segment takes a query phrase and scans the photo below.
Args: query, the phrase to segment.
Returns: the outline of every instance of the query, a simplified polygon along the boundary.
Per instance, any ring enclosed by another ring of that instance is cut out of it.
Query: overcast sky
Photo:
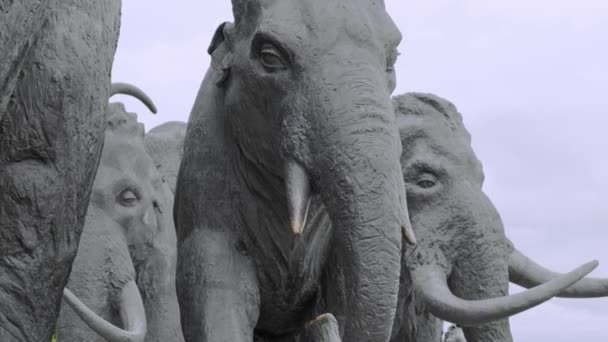
[[[386,0],[386,7],[405,37],[400,49],[402,54],[397,64],[398,86],[395,94],[411,91],[431,92],[450,100],[458,107],[473,138],[473,146],[483,164],[486,175],[485,189],[502,215],[508,236],[524,252],[546,265],[560,271],[567,271],[591,259],[599,259],[600,265],[592,275],[608,277],[608,126],[608,0],[418,0]],[[154,118],[139,104],[123,97],[115,97],[126,103],[129,110],[137,112],[148,129],[166,121],[175,120],[187,121],[196,94],[209,63],[206,50],[217,25],[232,18],[229,0],[183,0],[171,2],[124,0],[121,35],[112,80],[136,84],[150,94],[159,108],[159,114]],[[574,300],[554,299],[548,303],[512,318],[512,329],[515,341],[531,342],[546,341],[563,342],[608,340],[608,299]]]

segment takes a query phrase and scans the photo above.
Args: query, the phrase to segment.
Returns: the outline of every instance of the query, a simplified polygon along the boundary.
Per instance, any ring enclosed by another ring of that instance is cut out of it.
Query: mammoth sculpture
[[[175,121],[170,121],[155,127],[146,133],[145,138],[145,143],[146,149],[156,164],[158,170],[169,186],[172,192],[175,193],[175,189],[179,167],[183,154],[183,146],[186,133],[186,123]]]
[[[383,1],[361,0],[232,0],[235,22],[220,25],[209,48],[212,61],[192,109],[176,191],[175,217],[178,237],[178,264],[177,287],[186,341],[253,341],[254,335],[268,340],[295,333],[301,326],[323,313],[335,314],[347,342],[388,340],[396,308],[403,234],[413,243],[406,207],[405,193],[399,161],[401,146],[389,95],[395,87],[394,64],[401,35],[384,8]]]
[[[175,286],[176,240],[172,214],[173,194],[156,168],[156,164],[144,148],[144,126],[137,122],[135,114],[127,113],[121,103],[111,103],[104,147],[98,171],[95,179],[83,234],[65,295],[67,306],[63,306],[58,327],[58,341],[143,341],[176,342],[183,341]],[[146,95],[135,87],[125,84],[114,84],[112,93],[126,93],[136,97],[146,104],[151,111],[156,112],[154,105]]]
[[[389,341],[397,308],[400,279],[407,270],[401,266],[405,242],[416,243],[409,221],[400,159],[402,150],[397,123],[390,96],[395,87],[394,64],[401,35],[386,12],[382,1],[364,0],[232,0],[235,22],[220,25],[210,45],[211,67],[202,83],[190,118],[176,190],[175,216],[178,239],[178,264],[177,289],[186,341],[292,341],[306,323],[327,312],[336,316],[343,341]],[[592,263],[524,294],[473,304],[473,314],[481,323],[503,318],[544,302],[588,273],[596,266]],[[426,250],[426,246],[407,251],[408,258]],[[412,154],[408,141],[404,151]]]
[[[394,97],[394,106],[399,124],[402,142],[406,147],[401,158],[411,223],[418,239],[416,247],[405,252],[404,261],[410,271],[402,285],[400,311],[395,327],[397,335],[392,341],[431,341],[440,339],[442,323],[435,316],[461,325],[468,341],[512,341],[507,317],[535,305],[554,295],[583,297],[608,295],[607,280],[584,279],[568,288],[573,281],[588,273],[596,266],[597,262],[588,263],[565,277],[548,271],[528,259],[512,245],[505,234],[499,214],[482,190],[484,176],[481,164],[472,149],[470,137],[457,110],[450,102],[431,94],[409,93]],[[528,287],[542,285],[518,294],[507,296],[510,280]]]
[[[120,18],[120,0],[95,1],[89,0],[2,0],[0,4],[0,342],[31,342],[50,341],[61,305],[62,291],[67,282],[82,230],[94,177],[102,147],[112,63],[117,43]]]

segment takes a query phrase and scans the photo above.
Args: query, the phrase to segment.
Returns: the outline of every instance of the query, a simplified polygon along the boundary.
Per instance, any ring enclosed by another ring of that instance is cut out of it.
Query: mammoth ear
[[[230,51],[230,35],[233,28],[233,24],[228,22],[224,22],[217,28],[207,52],[211,55],[211,67],[220,75],[220,79],[216,83],[217,87],[222,87],[229,78],[232,65],[232,51]]]

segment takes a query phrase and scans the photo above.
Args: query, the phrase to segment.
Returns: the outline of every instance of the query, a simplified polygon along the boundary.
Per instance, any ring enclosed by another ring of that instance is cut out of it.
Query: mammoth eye
[[[127,189],[120,193],[118,197],[118,201],[121,205],[130,207],[131,206],[135,205],[139,199],[135,191],[131,189]]]
[[[280,51],[276,47],[269,43],[264,43],[261,48],[260,55],[261,62],[264,67],[270,71],[283,70],[287,68],[286,64],[282,57]]]
[[[417,186],[424,189],[429,189],[434,187],[437,183],[436,178],[432,175],[428,174],[424,174],[416,183]]]

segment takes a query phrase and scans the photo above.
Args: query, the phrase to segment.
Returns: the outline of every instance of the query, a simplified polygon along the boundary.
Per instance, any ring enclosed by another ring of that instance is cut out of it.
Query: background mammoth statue
[[[608,295],[607,281],[595,279],[585,279],[569,287],[596,267],[597,262],[588,263],[565,276],[553,273],[530,261],[512,245],[505,235],[501,219],[493,205],[482,190],[484,176],[481,164],[472,150],[470,137],[456,108],[446,100],[430,94],[411,93],[394,97],[394,106],[397,113],[404,150],[402,157],[402,168],[408,196],[408,207],[418,240],[418,246],[404,253],[404,262],[410,269],[400,295],[403,299],[395,330],[400,333],[392,341],[431,341],[440,339],[442,322],[433,316],[462,325],[467,341],[512,341],[507,317],[537,305],[553,296],[591,296]],[[508,295],[509,281],[537,287],[514,295]]]
[[[171,121],[155,127],[146,133],[145,138],[145,143],[146,149],[156,164],[157,168],[166,181],[173,193],[175,193],[175,189],[177,177],[183,154],[183,146],[186,133],[186,122]]]
[[[155,163],[144,148],[144,126],[137,122],[135,114],[127,113],[121,103],[111,103],[106,138],[99,167],[94,184],[86,222],[79,249],[66,291],[66,302],[71,305],[62,308],[58,332],[58,341],[139,341],[149,341],[183,341],[175,290],[176,239],[172,215],[173,195],[156,168]],[[112,86],[117,91],[133,95],[141,100],[155,113],[154,105],[141,91],[130,85],[121,84]]]
[[[0,5],[0,342],[31,342],[50,341],[60,309],[62,290],[67,282],[73,260],[76,254],[103,141],[112,64],[118,37],[121,0],[96,1],[88,0],[1,0]]]
[[[380,0],[232,0],[235,23],[225,23],[218,28],[210,46],[211,66],[199,91],[190,119],[176,191],[175,217],[178,234],[178,265],[177,286],[185,338],[189,341],[252,341],[255,335],[269,341],[296,333],[305,323],[324,313],[332,313],[340,324],[343,341],[388,341],[397,304],[403,240],[414,242],[408,216],[400,164],[401,144],[390,99],[395,83],[394,66],[401,35]]]

